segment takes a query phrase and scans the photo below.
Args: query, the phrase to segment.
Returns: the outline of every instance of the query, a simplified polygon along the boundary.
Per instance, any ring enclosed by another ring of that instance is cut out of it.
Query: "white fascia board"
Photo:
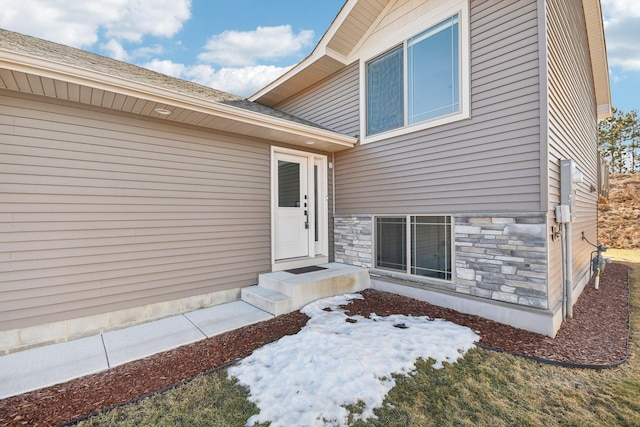
[[[596,96],[598,118],[605,118],[611,116],[611,95],[609,73],[603,18],[600,0],[583,0],[582,3],[585,16],[587,35],[591,60]]]
[[[337,60],[347,65],[346,58],[329,49],[325,45],[320,48],[316,48],[312,54],[294,66],[271,83],[249,97],[247,99],[253,102],[265,95],[284,83],[292,77],[309,67],[313,66],[320,58],[327,56]]]
[[[347,64],[350,64],[356,60],[363,59],[362,47],[369,39],[372,33],[376,31],[381,21],[388,15],[390,11],[397,4],[394,2],[389,2],[385,7],[382,13],[380,13],[373,23],[368,29],[361,39],[356,43],[347,59]]]
[[[348,58],[332,49],[331,49],[327,47],[325,49],[324,56],[326,56],[334,59],[339,62],[340,62],[345,65],[349,65]]]
[[[218,117],[263,126],[267,128],[284,132],[297,134],[303,137],[320,139],[324,141],[348,147],[353,147],[358,139],[331,131],[263,114],[257,113],[215,101],[199,98],[140,82],[133,81],[115,76],[74,66],[50,61],[40,58],[8,51],[0,49],[2,53],[0,60],[0,67],[15,71],[44,77],[124,95],[156,102],[193,111],[209,114]]]
[[[348,0],[345,4],[328,29],[322,37],[310,55],[294,66],[274,81],[249,97],[250,102],[260,98],[285,82],[292,77],[308,67],[313,65],[318,59],[324,56],[328,56],[337,60],[347,65],[346,58],[327,48],[330,41],[334,36],[348,15],[358,2],[358,0]]]

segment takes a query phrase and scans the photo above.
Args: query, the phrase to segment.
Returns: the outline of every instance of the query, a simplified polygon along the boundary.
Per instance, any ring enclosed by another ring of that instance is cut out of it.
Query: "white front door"
[[[275,181],[275,210],[274,215],[275,241],[274,247],[276,260],[310,256],[310,247],[309,243],[311,227],[309,221],[310,210],[308,184],[308,157],[279,153],[275,153],[274,165],[275,171],[274,177]]]
[[[279,147],[272,147],[272,267],[274,271],[328,262],[328,165],[327,156]]]

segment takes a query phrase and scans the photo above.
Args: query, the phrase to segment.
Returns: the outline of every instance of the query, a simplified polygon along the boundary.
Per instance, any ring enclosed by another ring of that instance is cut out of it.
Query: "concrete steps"
[[[370,280],[368,271],[362,268],[338,263],[321,264],[326,269],[300,274],[295,274],[283,271],[268,273],[259,275],[258,285],[245,288],[241,290],[241,299],[246,302],[258,308],[276,316],[297,310],[309,303],[318,299],[341,294],[358,292],[370,287]]]
[[[276,316],[282,314],[288,313],[295,310],[291,310],[291,298],[284,294],[283,294],[257,285],[241,289],[241,300],[253,306]]]

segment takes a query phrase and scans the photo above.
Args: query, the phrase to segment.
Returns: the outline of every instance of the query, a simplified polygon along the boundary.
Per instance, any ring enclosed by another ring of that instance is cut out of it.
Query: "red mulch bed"
[[[253,350],[284,336],[297,333],[307,322],[307,316],[297,311],[274,319],[249,326],[167,352],[129,363],[103,372],[24,394],[0,400],[0,426],[40,426],[61,425],[180,383],[250,355]],[[382,316],[400,314],[446,319],[478,331],[481,337],[479,346],[500,350],[554,363],[591,367],[604,367],[622,363],[627,358],[629,327],[629,305],[628,268],[620,264],[607,265],[600,281],[600,290],[595,290],[591,282],[574,306],[574,317],[565,322],[555,338],[551,338],[401,296],[372,290],[363,291],[364,300],[354,300],[346,307],[349,315],[368,315],[372,313]]]

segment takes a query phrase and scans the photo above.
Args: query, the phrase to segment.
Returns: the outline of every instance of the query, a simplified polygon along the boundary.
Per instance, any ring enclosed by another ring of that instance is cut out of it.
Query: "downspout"
[[[335,152],[332,152],[332,158],[331,162],[332,166],[332,217],[335,217],[336,209],[336,187],[335,182],[336,184],[336,177],[335,179],[336,173],[335,156]]]
[[[568,318],[573,318],[573,284],[572,261],[572,233],[571,220],[565,224],[566,254],[566,306],[567,304],[566,314]]]
[[[336,257],[335,232],[335,226],[336,204],[336,173],[335,156],[335,152],[331,152],[331,172],[332,191],[331,189],[332,200],[331,223],[330,221],[331,229],[331,240],[333,244],[330,250],[332,254],[329,255],[329,259],[335,261]]]
[[[565,241],[566,231],[563,223],[559,224],[561,253],[561,267],[562,273],[561,277],[562,291],[562,320],[564,321],[566,318],[567,294],[566,290],[567,286],[566,273],[566,264]]]
[[[566,304],[566,314],[568,318],[573,318],[573,262],[572,239],[572,225],[574,210],[575,187],[577,183],[582,182],[582,175],[577,169],[575,162],[570,159],[565,159],[560,161],[560,197],[561,204],[560,208],[562,220],[565,224],[565,252],[566,258],[565,260],[566,266],[565,270],[566,274],[565,282]]]

